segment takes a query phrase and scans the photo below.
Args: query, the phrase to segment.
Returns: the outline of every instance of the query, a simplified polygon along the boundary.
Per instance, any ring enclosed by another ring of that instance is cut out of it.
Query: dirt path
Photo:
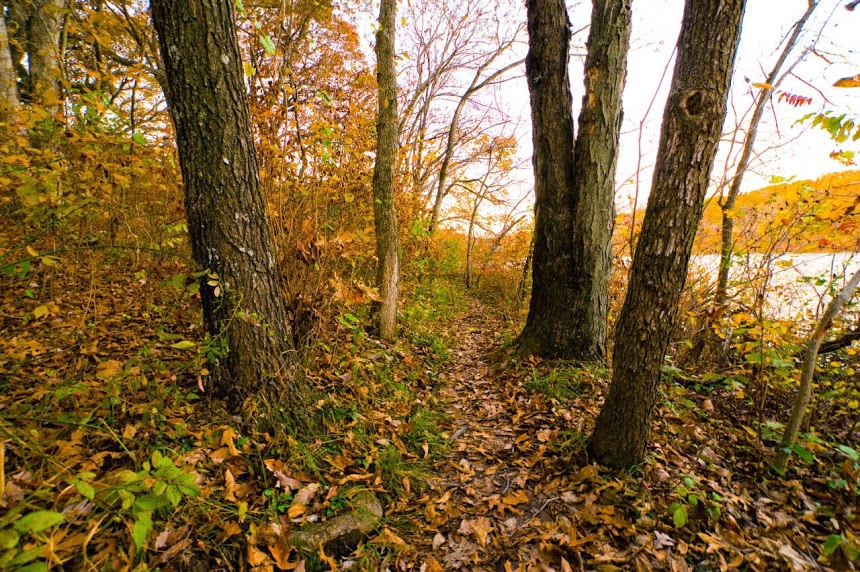
[[[437,465],[431,489],[419,501],[423,514],[416,523],[425,534],[418,537],[414,566],[422,572],[449,570],[523,571],[676,571],[748,569],[757,571],[850,569],[821,566],[817,547],[832,530],[827,506],[842,506],[845,514],[854,514],[853,499],[842,500],[823,488],[808,493],[793,485],[784,489],[777,481],[762,484],[761,452],[754,447],[759,440],[733,428],[735,418],[721,418],[710,402],[717,395],[699,395],[681,386],[666,385],[654,426],[647,460],[631,474],[611,472],[589,463],[582,446],[596,415],[605,381],[573,368],[558,369],[574,379],[575,390],[560,400],[550,399],[547,382],[554,375],[552,365],[509,365],[499,348],[504,327],[482,303],[470,299],[467,312],[456,326],[459,341],[435,391],[436,404],[450,414],[449,436],[450,452]]]
[[[427,571],[459,569],[482,570],[516,570],[519,563],[557,565],[562,561],[551,547],[542,546],[555,534],[555,505],[562,501],[558,495],[562,483],[557,474],[565,472],[556,455],[548,457],[549,446],[558,440],[557,416],[568,412],[555,411],[541,395],[530,394],[523,387],[523,375],[504,370],[502,355],[489,353],[499,348],[502,326],[478,300],[470,299],[467,313],[458,324],[458,346],[453,349],[454,359],[443,374],[436,398],[452,418],[449,434],[451,452],[443,462],[438,463],[435,487],[424,500],[424,526],[432,538],[419,554]],[[573,569],[582,568],[574,555]]]

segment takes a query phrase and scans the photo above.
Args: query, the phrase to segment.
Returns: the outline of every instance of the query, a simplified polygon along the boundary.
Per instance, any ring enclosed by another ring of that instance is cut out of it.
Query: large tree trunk
[[[380,337],[390,340],[395,338],[399,284],[399,251],[398,222],[395,201],[394,184],[398,147],[398,130],[395,55],[396,0],[381,0],[379,26],[376,37],[377,73],[378,90],[377,149],[373,180],[374,215],[377,243],[377,285],[380,296],[378,307],[379,331]]]
[[[574,265],[578,272],[574,275],[576,296],[574,300],[577,326],[581,331],[577,357],[603,358],[605,347],[609,281],[612,268],[611,238],[614,225],[614,194],[620,130],[622,122],[622,97],[626,76],[626,59],[629,47],[631,7],[630,0],[594,0],[593,10],[585,64],[585,93],[578,122],[578,132],[574,150],[575,198],[573,247]]]
[[[569,21],[563,0],[529,0],[528,6],[529,49],[526,66],[532,109],[536,206],[532,295],[526,325],[518,339],[519,353],[572,359],[601,359],[604,353],[609,277],[611,260],[610,241],[613,223],[613,188],[621,114],[621,98],[626,72],[625,63],[630,31],[630,0],[595,0],[586,63],[586,92],[580,117],[580,129],[574,154],[574,134],[568,73]]]
[[[60,78],[61,57],[60,48],[60,38],[65,0],[31,0],[28,33],[29,86],[33,101],[41,105],[52,115],[58,111],[61,103]]]
[[[237,37],[233,3],[216,0],[152,0],[151,9],[167,79],[167,99],[175,127],[185,191],[185,205],[193,255],[197,264],[215,278],[203,277],[200,290],[205,322],[212,339],[226,342],[226,354],[219,359],[212,374],[213,394],[226,399],[231,409],[252,412],[261,405],[276,410],[282,405],[291,430],[306,430],[311,424],[311,390],[297,356],[279,285],[271,236],[260,187],[257,155],[254,144]]]
[[[17,89],[17,75],[14,68],[9,45],[9,39],[7,31],[5,14],[0,11],[0,122],[6,123],[15,118],[19,104]],[[2,5],[0,5],[0,10],[2,10]]]
[[[745,0],[687,0],[671,90],[666,104],[656,167],[643,225],[633,262],[629,286],[616,329],[611,386],[592,436],[590,451],[599,462],[612,467],[628,467],[642,461],[648,439],[662,366],[686,277],[693,241],[702,212],[705,195],[725,116],[727,96],[739,38]]]

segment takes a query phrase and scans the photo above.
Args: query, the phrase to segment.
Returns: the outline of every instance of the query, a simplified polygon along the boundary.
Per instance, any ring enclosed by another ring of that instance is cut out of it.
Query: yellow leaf
[[[766,83],[758,83],[754,82],[750,85],[755,88],[759,89],[772,90],[773,88],[772,84]]]
[[[125,427],[122,435],[124,439],[128,440],[133,439],[137,432],[137,429],[134,425],[129,423]]]
[[[856,76],[842,78],[836,81],[833,85],[834,87],[853,88],[860,87],[860,74],[854,75]]]
[[[860,406],[860,401],[856,400],[853,400],[848,403],[848,407],[851,409],[858,409]]]
[[[254,546],[248,543],[247,559],[248,563],[253,566],[257,566],[261,565],[268,560],[268,556],[262,551],[258,549]]]
[[[288,517],[292,519],[300,516],[304,514],[307,510],[307,505],[300,503],[294,503],[288,508]]]
[[[529,500],[528,494],[523,490],[521,489],[510,493],[502,498],[502,502],[507,505],[511,506],[515,506],[521,504],[527,503]]]
[[[49,313],[49,309],[46,305],[42,305],[35,308],[33,312],[34,317],[38,319],[43,317]]]
[[[102,362],[97,366],[96,373],[96,378],[104,380],[109,380],[118,374],[122,368],[122,363],[117,360],[108,360],[103,362]]]

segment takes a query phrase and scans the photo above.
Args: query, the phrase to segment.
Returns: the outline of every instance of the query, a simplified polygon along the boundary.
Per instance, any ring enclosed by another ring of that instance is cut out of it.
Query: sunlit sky
[[[844,1],[822,0],[784,68],[790,67],[813,42],[818,56],[810,52],[794,67],[793,76],[786,77],[780,88],[787,92],[814,98],[811,104],[795,108],[785,103],[772,105],[766,112],[760,127],[755,149],[758,156],[745,176],[743,190],[751,190],[766,185],[771,176],[813,178],[825,173],[848,169],[828,156],[832,150],[852,148],[850,143],[836,145],[824,131],[794,124],[798,118],[813,111],[835,110],[839,113],[860,114],[860,89],[835,88],[831,85],[838,79],[860,73],[860,37],[860,12],[849,12],[842,7]],[[633,2],[633,36],[624,101],[625,121],[618,177],[620,184],[636,171],[638,128],[675,45],[683,9],[683,0],[649,0],[645,10],[642,2]],[[726,126],[727,133],[737,124],[738,118],[749,114],[757,91],[743,80],[748,77],[752,82],[763,82],[779,55],[794,23],[800,18],[807,8],[807,0],[750,0],[747,5]],[[642,164],[649,166],[645,193],[650,185],[650,168],[654,162],[662,112],[672,71],[671,66],[646,123],[644,137],[648,147]],[[587,9],[571,11],[571,16],[587,22]],[[631,191],[628,184],[620,189],[619,208]],[[725,170],[719,157],[712,178],[716,180]]]
[[[752,190],[766,185],[771,177],[813,178],[826,173],[860,167],[845,167],[828,156],[834,150],[860,150],[860,144],[849,142],[837,144],[823,131],[794,123],[809,112],[833,110],[838,114],[860,115],[860,88],[851,89],[831,87],[836,80],[860,73],[860,10],[850,12],[844,9],[845,0],[820,0],[820,4],[783,69],[795,63],[807,47],[815,46],[815,54],[809,50],[779,87],[787,92],[812,98],[812,104],[795,108],[786,103],[770,105],[760,126],[753,161],[744,179],[743,190]],[[617,205],[620,210],[629,210],[639,163],[640,208],[644,206],[650,186],[659,137],[661,118],[673,71],[673,55],[683,11],[683,0],[634,0],[631,47],[628,59],[628,74],[624,97],[624,120],[617,178]],[[807,9],[807,0],[748,0],[725,131],[730,132],[744,116],[749,116],[756,92],[745,80],[763,82],[780,53],[793,25]],[[574,0],[568,6],[573,30],[582,30],[572,39],[570,72],[575,118],[582,98],[582,63],[591,10],[591,2]],[[508,113],[522,119],[519,135],[521,154],[531,156],[530,114],[527,87],[522,68],[516,78],[505,83],[502,99]],[[523,0],[500,2],[508,12],[503,16],[510,22],[525,21],[525,9]],[[713,171],[712,179],[717,182],[725,170],[725,145]],[[525,56],[527,38],[524,33],[516,58]],[[524,189],[531,188],[531,172],[524,174]],[[365,25],[367,41],[372,41],[372,31]],[[642,157],[639,152],[640,124]]]

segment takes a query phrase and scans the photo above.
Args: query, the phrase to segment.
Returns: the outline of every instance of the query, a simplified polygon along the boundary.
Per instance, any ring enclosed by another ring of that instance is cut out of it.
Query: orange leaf
[[[854,75],[856,76],[842,78],[836,81],[833,85],[835,87],[851,88],[860,87],[860,74]]]

